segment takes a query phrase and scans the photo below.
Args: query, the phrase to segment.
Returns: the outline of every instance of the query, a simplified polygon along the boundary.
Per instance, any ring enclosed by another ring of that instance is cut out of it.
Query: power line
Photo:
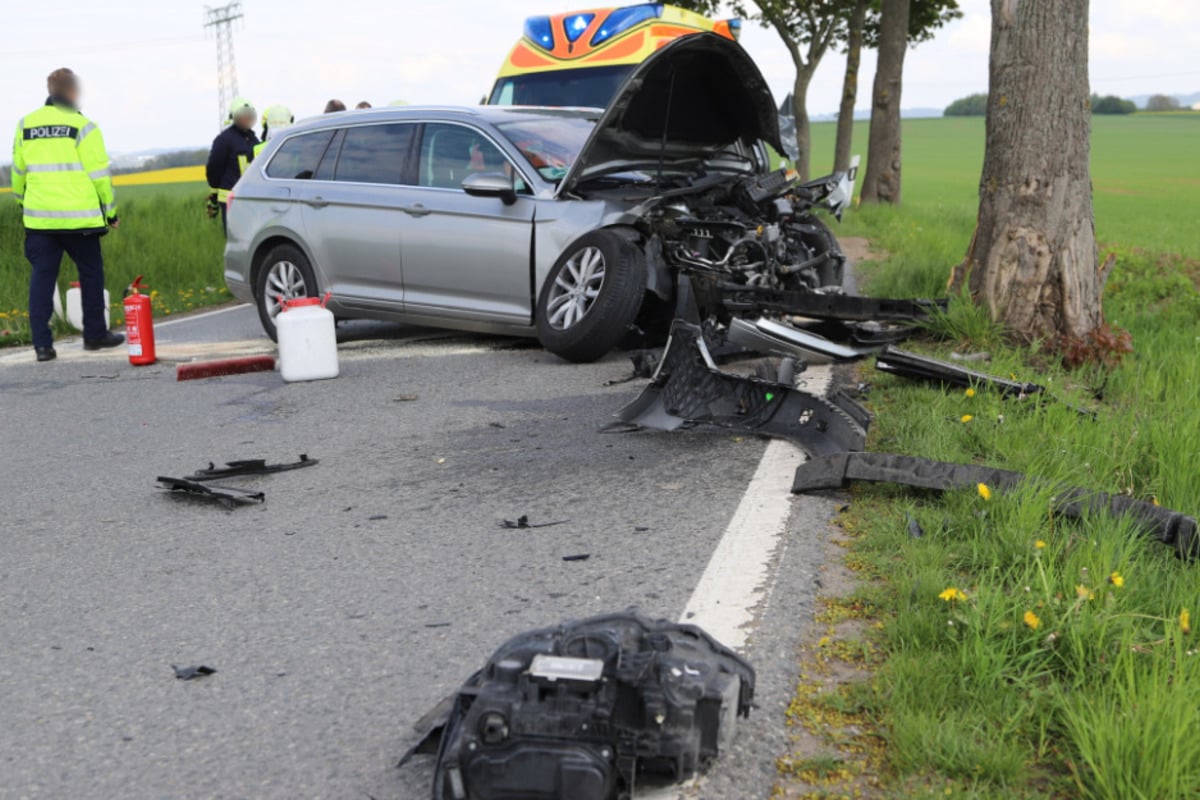
[[[225,6],[215,7],[205,6],[204,25],[206,29],[211,28],[216,37],[219,105],[219,125],[223,125],[234,98],[239,94],[233,40],[233,24],[244,17],[240,0],[234,0]]]

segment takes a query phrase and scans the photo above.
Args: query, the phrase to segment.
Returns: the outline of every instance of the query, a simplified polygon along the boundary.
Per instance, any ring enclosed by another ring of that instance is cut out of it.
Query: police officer
[[[254,149],[256,159],[265,147],[268,140],[280,131],[294,124],[294,114],[284,105],[273,105],[266,108],[263,113],[262,140]]]
[[[44,106],[25,116],[17,125],[13,149],[12,192],[22,207],[25,232],[25,254],[32,267],[29,298],[29,319],[37,360],[42,363],[57,358],[49,325],[63,252],[75,262],[79,275],[82,301],[84,350],[93,351],[120,346],[126,337],[110,332],[105,321],[104,274],[100,238],[119,224],[107,153],[100,129],[77,110],[81,94],[78,78],[69,68],[52,71],[47,80],[49,96]]]
[[[206,166],[206,176],[210,187],[214,190],[224,225],[226,216],[228,196],[255,154],[255,146],[260,142],[253,129],[258,115],[253,105],[242,97],[234,101],[230,111],[231,124],[214,139]]]

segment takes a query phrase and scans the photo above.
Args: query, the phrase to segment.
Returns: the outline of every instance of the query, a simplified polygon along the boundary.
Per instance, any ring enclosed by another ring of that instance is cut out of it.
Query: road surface
[[[783,714],[795,680],[794,648],[807,627],[832,500],[789,498],[790,471],[802,457],[788,445],[722,432],[602,434],[614,411],[637,395],[644,381],[605,385],[628,374],[628,361],[619,355],[585,366],[565,364],[528,342],[356,322],[342,329],[341,376],[333,381],[287,385],[273,372],[178,384],[171,363],[133,369],[121,353],[83,354],[77,342],[59,344],[60,361],[38,365],[25,350],[0,353],[0,510],[0,798],[364,798],[412,800],[429,796],[431,760],[393,767],[415,738],[410,726],[513,634],[560,620],[637,606],[650,615],[688,619],[741,646],[759,670],[759,706],[739,734],[736,746],[687,797],[767,798],[786,739]],[[231,511],[156,490],[155,479],[234,459],[294,460],[302,452],[321,461],[317,467],[236,482],[266,492],[266,504]],[[249,306],[165,324],[157,330],[164,355],[175,360],[272,351]],[[203,664],[218,672],[199,681],[176,681],[171,667]],[[500,522],[522,516],[559,525],[532,530],[504,530]]]

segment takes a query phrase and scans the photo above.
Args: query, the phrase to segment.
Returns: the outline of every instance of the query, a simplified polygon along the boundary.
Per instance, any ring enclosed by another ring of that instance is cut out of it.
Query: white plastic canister
[[[79,282],[71,282],[66,294],[66,301],[65,318],[59,303],[57,289],[55,293],[55,312],[59,317],[64,317],[69,324],[77,330],[83,330],[83,319],[81,290]],[[105,288],[104,293],[105,317],[105,326],[110,327],[110,304],[111,300],[109,291]]]
[[[301,298],[284,301],[283,308],[274,321],[276,325],[281,375],[286,382],[308,381],[335,378],[339,375],[335,321],[333,314],[324,307],[325,300],[318,298]]]

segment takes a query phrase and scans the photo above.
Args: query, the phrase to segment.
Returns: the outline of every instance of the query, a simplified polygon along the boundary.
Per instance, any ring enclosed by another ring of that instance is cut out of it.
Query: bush
[[[1137,106],[1133,101],[1124,99],[1114,95],[1110,95],[1102,97],[1098,95],[1092,95],[1091,102],[1091,109],[1093,114],[1127,115],[1136,112]]]
[[[944,116],[987,116],[988,94],[980,93],[958,99],[944,109]]]
[[[1180,103],[1178,99],[1174,97],[1162,94],[1154,94],[1148,100],[1146,106],[1146,110],[1155,112],[1170,111],[1180,110]]]

